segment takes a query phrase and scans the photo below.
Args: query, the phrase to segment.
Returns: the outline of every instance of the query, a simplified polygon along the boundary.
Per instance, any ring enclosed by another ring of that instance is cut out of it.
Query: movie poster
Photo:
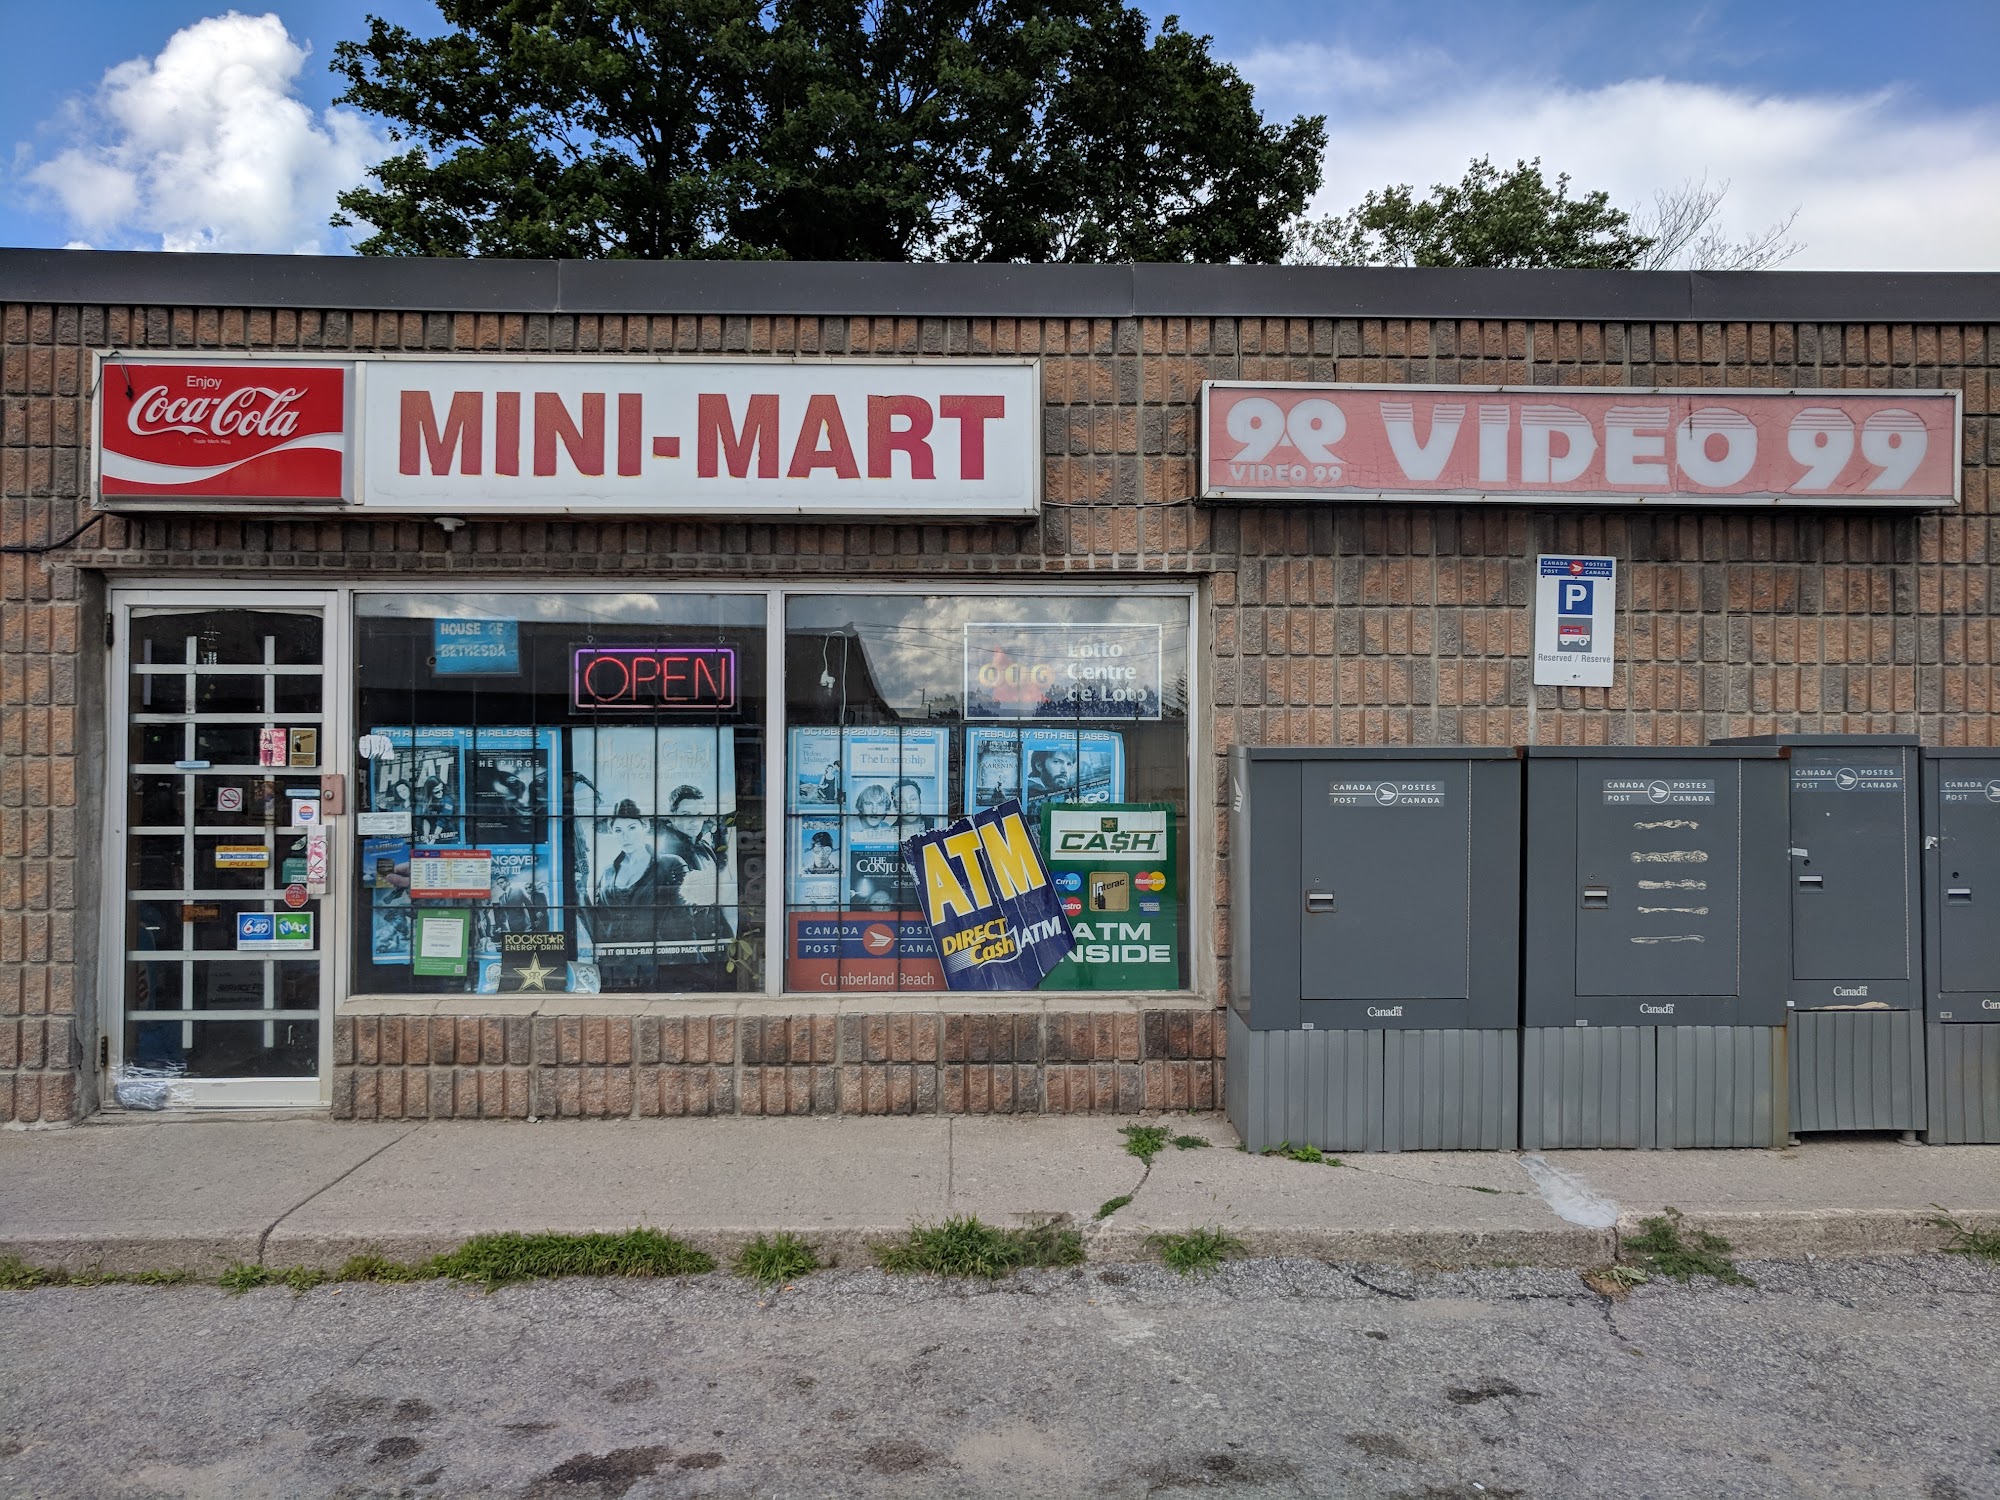
[[[843,904],[844,844],[840,817],[836,815],[794,815],[788,820],[791,833],[789,904],[796,908],[835,910]]]
[[[491,893],[487,901],[474,907],[474,955],[482,958],[501,955],[503,935],[560,933],[556,856],[553,843],[491,846]]]
[[[1119,731],[1060,727],[995,728],[973,727],[969,728],[963,811],[971,814],[1013,799],[1022,803],[1031,827],[1039,830],[1041,807],[1050,802],[1113,802],[1123,799],[1125,787],[1125,747]]]
[[[596,963],[604,990],[697,988],[675,968],[721,962],[735,937],[738,896],[734,730],[715,726],[620,726],[569,731],[574,811],[570,872],[580,910],[576,957]]]
[[[374,728],[370,734],[388,742],[391,751],[368,762],[368,812],[411,813],[413,843],[435,846],[461,846],[466,842],[465,805],[465,757],[473,731],[455,726],[392,726]]]
[[[547,823],[557,754],[555,730],[520,727],[481,727],[473,731],[467,767],[473,842],[482,845],[538,842],[548,836]]]
[[[790,795],[792,839],[789,899],[793,907],[879,912],[906,910],[915,905],[915,888],[900,853],[903,842],[928,831],[944,821],[949,787],[950,730],[940,726],[795,727],[790,733]]]

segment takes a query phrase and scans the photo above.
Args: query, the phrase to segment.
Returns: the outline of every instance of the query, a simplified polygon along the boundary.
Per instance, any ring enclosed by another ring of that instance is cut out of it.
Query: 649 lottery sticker
[[[903,842],[902,851],[938,950],[947,986],[955,990],[1033,990],[1076,945],[1047,869],[1015,799],[1008,799],[995,807]]]

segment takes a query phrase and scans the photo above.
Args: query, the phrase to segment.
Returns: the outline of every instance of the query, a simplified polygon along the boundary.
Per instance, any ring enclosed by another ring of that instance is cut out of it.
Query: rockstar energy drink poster
[[[947,986],[954,990],[1034,990],[1075,946],[1052,883],[1017,800],[1012,799],[935,831],[905,839],[901,848],[932,933]]]
[[[1073,953],[1057,965],[1041,988],[1048,990],[1172,990],[1181,988],[1172,806],[1166,803],[1046,804],[1042,811],[1043,842],[1055,887],[1077,945]]]

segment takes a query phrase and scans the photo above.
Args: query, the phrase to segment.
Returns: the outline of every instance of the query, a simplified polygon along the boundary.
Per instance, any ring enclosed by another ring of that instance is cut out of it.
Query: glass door
[[[327,893],[333,845],[321,779],[336,742],[326,686],[332,598],[320,595],[256,595],[223,606],[209,600],[138,594],[122,599],[113,621],[123,723],[113,729],[113,795],[108,816],[117,917],[123,940],[110,1059],[116,1069],[161,1072],[178,1080],[173,1098],[193,1104],[262,1106],[319,1104],[332,989]]]

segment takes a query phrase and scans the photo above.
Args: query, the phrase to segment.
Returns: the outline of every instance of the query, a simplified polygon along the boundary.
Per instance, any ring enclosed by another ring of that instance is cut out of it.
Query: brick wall
[[[709,1014],[697,1004],[681,1015],[581,1015],[398,1015],[368,1001],[369,1014],[344,1015],[335,1021],[335,1118],[610,1118],[714,1115],[1103,1113],[1217,1108],[1221,1102],[1224,1025],[1221,1012],[1184,1004],[1149,1008],[1125,1004],[1074,1011],[972,1013],[803,1009],[798,1014]]]
[[[0,313],[0,542],[40,542],[62,535],[81,515],[91,349],[207,349],[1034,355],[1043,359],[1047,512],[1039,522],[978,525],[480,521],[451,536],[420,522],[147,517],[107,519],[77,547],[47,558],[0,557],[0,1120],[63,1120],[89,1105],[93,1076],[77,1069],[95,1039],[86,974],[94,918],[95,776],[79,770],[102,658],[92,587],[98,578],[224,575],[303,585],[339,577],[630,577],[997,576],[1117,572],[1207,578],[1208,754],[1242,743],[1578,742],[1692,744],[1716,734],[1781,730],[1916,732],[1947,745],[2000,740],[2000,613],[1995,599],[2000,526],[1992,490],[2000,433],[1991,416],[2000,327],[1291,319],[1077,319],[518,316],[8,304]],[[1204,378],[1597,386],[1959,388],[1966,394],[1964,510],[1958,514],[1849,516],[1741,511],[1584,512],[1437,506],[1194,506],[1198,386]],[[1530,567],[1535,551],[1609,552],[1624,568],[1617,683],[1609,690],[1530,687]],[[1211,809],[1211,847],[1222,856],[1222,818]]]

